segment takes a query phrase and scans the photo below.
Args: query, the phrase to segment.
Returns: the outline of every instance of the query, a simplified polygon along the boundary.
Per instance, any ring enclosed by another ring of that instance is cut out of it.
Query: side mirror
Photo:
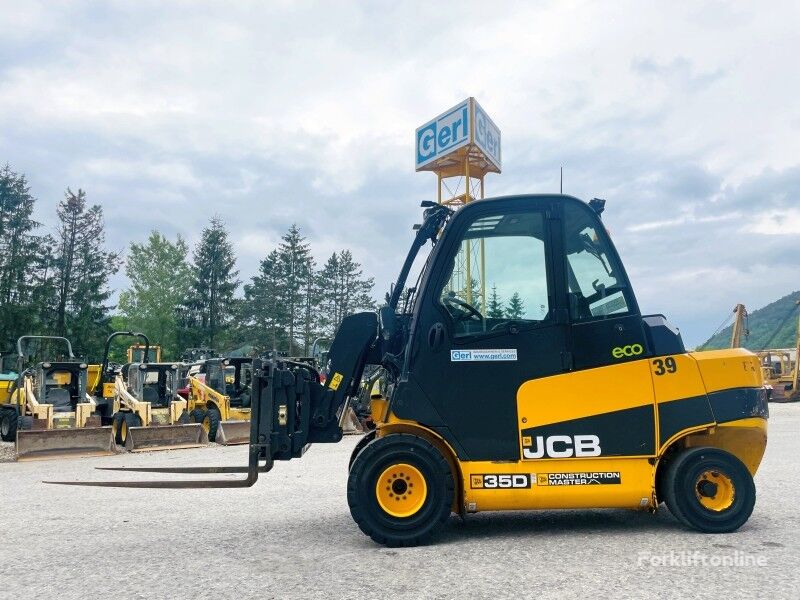
[[[393,308],[387,305],[381,307],[379,310],[379,317],[380,333],[384,340],[391,340],[397,332],[398,323],[396,315]]]

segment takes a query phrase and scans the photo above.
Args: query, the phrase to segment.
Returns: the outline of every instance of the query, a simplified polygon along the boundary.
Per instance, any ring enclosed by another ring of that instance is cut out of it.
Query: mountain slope
[[[743,346],[751,350],[761,350],[765,348],[790,348],[795,346],[800,308],[796,303],[800,298],[800,291],[795,291],[757,310],[750,312],[746,325],[750,332],[749,336],[743,339]],[[729,347],[732,333],[732,324],[705,342],[700,349],[716,349]]]

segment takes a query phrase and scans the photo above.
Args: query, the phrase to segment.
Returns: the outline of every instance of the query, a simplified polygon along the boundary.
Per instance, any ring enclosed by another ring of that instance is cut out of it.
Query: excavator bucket
[[[238,420],[223,421],[219,424],[215,440],[218,443],[224,445],[236,445],[249,443],[251,427],[250,421]]]
[[[187,448],[199,447],[208,444],[208,436],[200,423],[194,424],[172,425],[158,425],[129,428],[126,443],[126,449],[130,451],[142,451]]]
[[[18,461],[55,458],[69,456],[98,456],[114,454],[115,449],[111,427],[87,427],[56,429],[46,429],[18,430],[16,447]]]

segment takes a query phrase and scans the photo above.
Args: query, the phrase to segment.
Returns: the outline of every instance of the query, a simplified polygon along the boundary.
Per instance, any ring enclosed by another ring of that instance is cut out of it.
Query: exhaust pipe
[[[142,451],[200,447],[208,444],[208,435],[198,422],[197,424],[172,425],[159,425],[136,427],[129,428],[125,446],[130,452]]]
[[[115,447],[110,425],[104,427],[87,427],[56,429],[44,429],[18,430],[16,445],[17,457],[19,461],[67,457],[94,456],[102,456],[115,454]]]

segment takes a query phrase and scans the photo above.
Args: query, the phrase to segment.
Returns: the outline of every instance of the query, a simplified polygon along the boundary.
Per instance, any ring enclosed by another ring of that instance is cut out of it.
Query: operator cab
[[[213,359],[207,360],[204,365],[205,377],[206,384],[216,391],[230,398],[230,407],[247,408],[251,406],[252,358],[236,357],[237,358]]]
[[[679,334],[661,317],[642,317],[625,270],[599,216],[602,204],[588,204],[570,196],[534,195],[505,197],[472,202],[449,214],[430,236],[435,244],[409,300],[397,316],[403,335],[383,347],[395,353],[399,381],[390,404],[396,417],[421,422],[435,430],[455,448],[460,458],[472,460],[519,460],[517,393],[525,382],[578,370],[618,364],[659,354],[684,352]],[[631,453],[649,453],[654,445],[652,415],[641,415],[641,423],[629,423],[647,433],[631,442]],[[651,389],[647,369],[638,374],[642,389]],[[441,214],[446,208],[435,205],[427,209]],[[416,243],[406,263],[419,248]],[[382,311],[381,326],[388,320]]]
[[[139,400],[151,403],[152,408],[167,408],[176,397],[179,381],[178,365],[173,363],[131,363],[127,369],[127,385],[132,395]]]
[[[71,362],[57,363],[44,362],[36,365],[33,369],[34,388],[36,396],[40,403],[53,405],[53,413],[74,412],[78,404],[86,401],[85,397],[87,386],[87,365],[82,363],[75,363]]]

